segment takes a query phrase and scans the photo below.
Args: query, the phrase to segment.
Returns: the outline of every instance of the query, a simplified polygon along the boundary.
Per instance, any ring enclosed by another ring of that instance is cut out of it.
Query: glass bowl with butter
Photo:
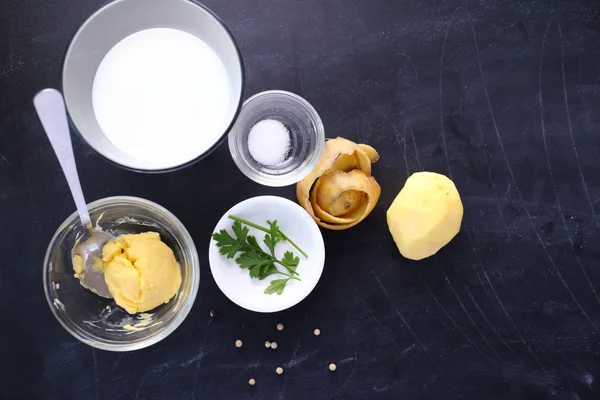
[[[179,326],[188,314],[195,300],[199,285],[200,276],[198,255],[193,240],[181,222],[171,213],[160,205],[141,198],[120,196],[101,199],[87,205],[94,228],[105,230],[117,239],[104,247],[105,276],[114,298],[101,297],[81,285],[73,261],[72,248],[85,233],[77,213],[73,213],[57,230],[49,244],[43,266],[43,281],[46,298],[53,313],[62,326],[74,337],[91,346],[108,351],[129,351],[147,347],[165,338]],[[141,296],[138,302],[131,302],[132,296],[127,293],[135,292],[140,284],[146,284],[149,293],[168,293],[167,298],[157,299]],[[157,259],[160,270],[144,271],[146,258],[159,257],[174,257],[175,264],[169,265],[169,260]],[[136,268],[123,268],[123,263],[128,263],[127,257],[131,258]],[[168,281],[169,288],[159,287]]]

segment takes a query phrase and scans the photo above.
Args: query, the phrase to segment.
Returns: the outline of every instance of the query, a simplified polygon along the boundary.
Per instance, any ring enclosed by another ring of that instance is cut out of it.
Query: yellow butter
[[[160,235],[155,232],[147,232],[139,234],[123,235],[106,243],[102,250],[104,266],[104,276],[109,290],[118,305],[124,308],[128,313],[133,314],[151,310],[162,304],[167,303],[177,292],[181,283],[181,271],[176,261],[172,250],[160,240]]]

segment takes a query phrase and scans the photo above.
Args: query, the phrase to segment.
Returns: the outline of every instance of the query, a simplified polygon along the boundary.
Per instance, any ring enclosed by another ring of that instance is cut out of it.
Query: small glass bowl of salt
[[[314,168],[320,159],[323,152],[325,140],[323,124],[317,112],[306,100],[295,94],[285,91],[273,90],[259,93],[246,100],[242,107],[240,114],[228,138],[231,155],[238,168],[249,178],[262,185],[277,187],[291,185],[306,177]]]

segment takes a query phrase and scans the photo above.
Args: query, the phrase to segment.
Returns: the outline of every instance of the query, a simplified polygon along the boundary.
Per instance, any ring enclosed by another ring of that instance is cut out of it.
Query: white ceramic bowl
[[[163,172],[183,167],[206,156],[224,140],[239,112],[242,103],[244,79],[242,59],[237,46],[231,34],[221,21],[208,8],[189,0],[115,0],[95,12],[81,27],[75,35],[67,51],[63,67],[62,88],[68,113],[73,124],[80,135],[93,149],[109,160],[129,169],[148,172]],[[207,150],[205,146],[196,152],[186,152],[185,158],[176,162],[169,160],[157,160],[147,161],[138,159],[116,147],[103,133],[96,119],[93,107],[93,82],[99,66],[107,53],[118,43],[125,38],[137,32],[153,28],[170,28],[180,30],[198,37],[216,52],[225,68],[230,84],[230,102],[222,134],[214,137],[214,143]]]
[[[307,254],[309,258],[305,258],[287,242],[280,242],[276,248],[276,256],[281,257],[285,251],[291,251],[301,259],[297,268],[301,281],[289,281],[281,295],[275,294],[268,295],[263,293],[271,280],[283,278],[278,275],[272,275],[263,280],[251,279],[247,269],[241,269],[235,261],[220,254],[215,241],[211,239],[209,247],[209,261],[212,274],[221,291],[232,301],[243,308],[253,311],[267,313],[281,311],[291,307],[303,300],[314,289],[320,278],[324,267],[325,251],[322,235],[317,225],[304,209],[297,204],[284,198],[272,196],[261,196],[248,199],[236,205],[224,214],[216,226],[214,232],[225,229],[231,234],[233,221],[227,216],[234,215],[264,226],[267,220],[277,220],[281,230]],[[262,241],[265,233],[250,227],[250,234],[255,236],[264,249]]]

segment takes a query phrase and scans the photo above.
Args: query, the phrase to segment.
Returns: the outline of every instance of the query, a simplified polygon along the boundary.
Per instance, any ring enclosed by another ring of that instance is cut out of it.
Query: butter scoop
[[[166,303],[175,296],[181,283],[181,271],[173,252],[160,238],[159,234],[155,232],[144,232],[146,233],[122,235],[117,238],[106,243],[103,248],[104,276],[110,292],[118,305],[122,307],[130,314],[152,310],[162,304]]]

